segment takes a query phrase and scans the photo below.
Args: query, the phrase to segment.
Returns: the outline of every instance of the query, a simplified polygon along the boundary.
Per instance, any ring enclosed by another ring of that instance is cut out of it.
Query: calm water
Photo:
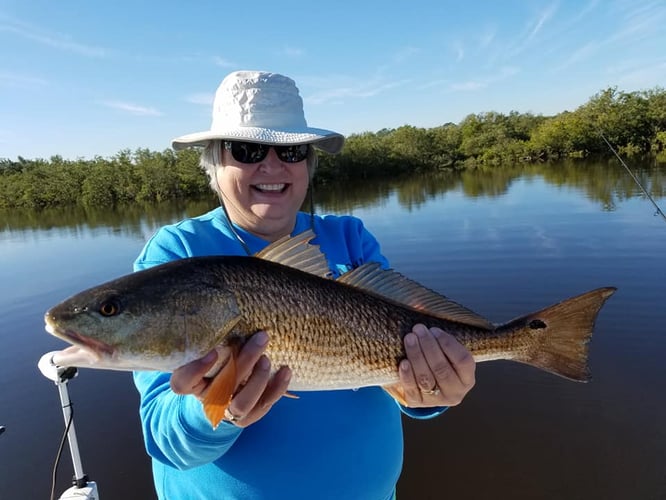
[[[619,289],[600,313],[591,349],[592,383],[579,385],[527,367],[506,362],[481,363],[477,370],[477,385],[462,405],[431,421],[406,421],[405,467],[399,486],[399,498],[628,499],[666,499],[666,344],[664,294],[666,287],[666,223],[619,165],[571,164],[470,172],[316,191],[319,213],[351,213],[363,218],[396,269],[470,307],[493,321],[504,321],[592,288],[613,285]],[[8,429],[0,438],[0,498],[48,498],[52,467],[64,423],[55,386],[38,372],[36,364],[42,354],[65,345],[43,332],[43,311],[69,294],[127,272],[146,239],[161,225],[207,210],[209,202],[115,211],[64,211],[0,214],[0,309],[2,313],[0,367],[4,379],[0,389],[0,424]],[[128,373],[84,370],[69,384],[84,469],[99,485],[102,498],[154,498],[149,461],[143,449],[137,413],[138,400]],[[666,169],[644,166],[639,177],[665,210]],[[66,489],[73,470],[67,448],[58,473],[58,493]]]

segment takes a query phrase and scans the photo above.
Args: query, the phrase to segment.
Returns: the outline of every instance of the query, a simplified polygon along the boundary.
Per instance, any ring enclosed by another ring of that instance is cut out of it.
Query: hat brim
[[[190,147],[205,147],[212,140],[242,140],[264,144],[279,145],[311,144],[317,148],[329,153],[335,154],[340,152],[344,143],[344,136],[335,132],[328,130],[308,127],[301,130],[280,130],[256,127],[240,127],[234,129],[197,132],[178,137],[172,140],[173,149],[180,150]]]

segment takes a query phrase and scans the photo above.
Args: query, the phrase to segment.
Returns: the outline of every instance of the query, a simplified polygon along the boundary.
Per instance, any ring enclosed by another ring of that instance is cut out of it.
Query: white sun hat
[[[258,71],[236,71],[224,78],[217,90],[213,105],[211,130],[189,134],[176,138],[172,142],[173,149],[178,150],[194,146],[206,146],[210,140],[238,140],[275,145],[310,144],[328,153],[338,153],[342,148],[345,136],[329,130],[309,127],[305,119],[302,100],[295,82],[286,76],[274,73]]]

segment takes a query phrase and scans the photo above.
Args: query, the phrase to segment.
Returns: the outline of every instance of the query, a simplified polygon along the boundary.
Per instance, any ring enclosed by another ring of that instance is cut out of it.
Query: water
[[[504,362],[482,363],[477,367],[477,385],[461,405],[432,421],[405,421],[405,468],[399,484],[399,498],[634,499],[666,499],[666,379],[664,318],[666,225],[619,164],[565,164],[554,167],[538,166],[450,174],[317,190],[318,212],[352,213],[362,218],[380,242],[393,267],[420,282],[451,297],[498,323],[597,286],[619,287],[600,314],[591,348],[592,383],[578,384],[523,366]],[[49,212],[0,214],[0,308],[2,312],[0,370],[4,376],[0,392],[0,424],[8,428],[0,438],[0,498],[48,498],[52,468],[64,424],[56,389],[35,367],[42,354],[65,345],[44,333],[42,312],[65,296],[126,272],[149,235],[160,225],[205,211],[213,201],[109,211],[62,210]],[[84,469],[99,484],[102,498],[154,498],[149,461],[144,451],[138,422],[138,399],[128,373],[84,370],[69,384]],[[641,168],[639,177],[664,209],[664,168]],[[67,447],[58,472],[58,494],[66,489],[73,470]]]

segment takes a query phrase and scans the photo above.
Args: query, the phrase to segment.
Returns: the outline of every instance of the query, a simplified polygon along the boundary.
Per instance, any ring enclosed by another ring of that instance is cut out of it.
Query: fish
[[[261,329],[270,335],[266,352],[275,370],[288,365],[292,373],[288,392],[353,389],[380,385],[401,404],[407,404],[399,386],[398,364],[406,357],[402,338],[418,323],[448,331],[471,352],[475,361],[508,360],[525,364],[582,383],[589,380],[588,352],[596,318],[605,301],[616,291],[615,287],[599,288],[501,324],[494,324],[475,312],[397,272],[370,261],[334,279],[322,250],[310,241],[316,237],[312,230],[280,239],[253,256],[205,256],[180,259],[123,276],[81,292],[50,308],[45,315],[45,331],[71,344],[53,359],[59,365],[121,370],[154,370],[170,372],[217,349],[221,360],[203,401],[204,411],[214,428],[220,423],[231,400],[236,378],[235,355],[244,342]]]

